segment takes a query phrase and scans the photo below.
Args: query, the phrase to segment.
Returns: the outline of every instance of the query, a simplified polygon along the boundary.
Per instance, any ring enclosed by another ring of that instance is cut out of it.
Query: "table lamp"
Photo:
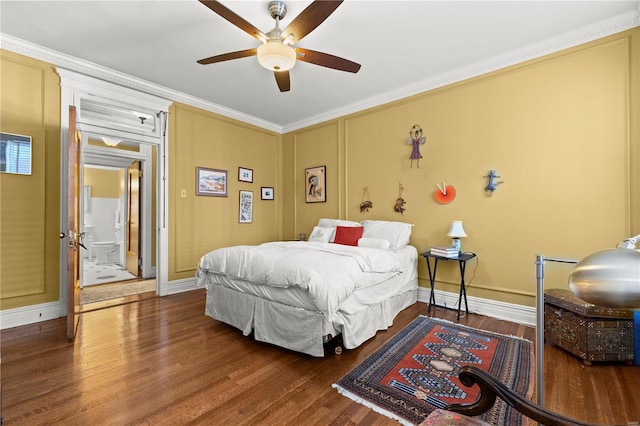
[[[468,237],[463,228],[462,221],[454,220],[451,225],[451,227],[447,235],[453,239],[452,243],[452,247],[461,252],[461,245],[460,238]]]

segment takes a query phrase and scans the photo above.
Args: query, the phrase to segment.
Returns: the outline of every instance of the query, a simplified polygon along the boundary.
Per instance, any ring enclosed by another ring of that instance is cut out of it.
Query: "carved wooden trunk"
[[[582,359],[585,365],[590,365],[595,361],[625,361],[632,364],[634,358],[634,337],[633,310],[603,307],[592,304],[580,299],[568,290],[556,289],[545,290],[544,297],[544,335],[545,341],[559,346]]]

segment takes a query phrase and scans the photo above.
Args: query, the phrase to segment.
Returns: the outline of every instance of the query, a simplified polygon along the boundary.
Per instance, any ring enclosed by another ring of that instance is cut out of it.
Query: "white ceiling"
[[[640,25],[640,1],[373,1],[347,0],[323,23],[296,46],[333,54],[360,63],[363,68],[356,74],[337,71],[298,61],[291,71],[291,92],[279,92],[272,72],[262,68],[254,57],[207,65],[196,64],[198,59],[229,52],[257,47],[259,42],[195,0],[169,1],[12,1],[0,0],[0,33],[3,49],[24,50],[25,44],[53,63],[80,59],[166,88],[175,100],[194,99],[211,109],[277,131],[288,131],[413,94]],[[275,24],[267,10],[268,1],[226,1],[221,2],[265,33]],[[287,1],[288,13],[282,23],[284,29],[311,1]]]

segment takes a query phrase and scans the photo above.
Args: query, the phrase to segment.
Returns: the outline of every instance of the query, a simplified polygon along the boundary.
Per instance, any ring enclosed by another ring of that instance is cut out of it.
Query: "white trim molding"
[[[168,162],[168,140],[166,136],[166,116],[171,102],[165,98],[136,90],[62,68],[56,68],[61,80],[61,133],[62,153],[67,151],[69,113],[68,106],[75,105],[79,110],[80,130],[90,132],[96,127],[108,135],[114,135],[143,143],[156,145],[157,149],[157,166],[156,177],[157,211],[153,212],[147,206],[143,206],[142,211],[146,223],[151,223],[151,215],[155,213],[157,226],[156,253],[156,278],[158,285],[158,294],[162,296],[167,295],[168,277],[168,229],[167,225],[168,211],[167,194]],[[82,123],[82,100],[90,100],[107,103],[112,106],[121,106],[125,108],[141,108],[145,111],[150,111],[154,120],[158,120],[157,131],[133,133],[120,129],[110,128],[108,123],[101,127],[100,122],[94,118],[92,123]],[[67,159],[65,155],[61,155],[60,171],[61,187],[60,195],[61,203],[60,229],[67,230]],[[61,240],[61,269],[60,273],[61,293],[61,300],[66,301],[67,295],[67,269],[67,251],[64,247],[65,241]],[[143,244],[144,253],[150,256],[151,250],[151,235],[148,235],[148,243]],[[151,176],[148,172],[145,177],[148,181],[147,188],[151,186]],[[144,201],[150,203],[150,195]],[[90,147],[87,152],[93,152]],[[153,230],[149,228],[148,234]]]
[[[640,26],[640,0],[635,10],[613,18],[533,44],[463,67],[390,91],[320,114],[296,122],[280,125],[156,84],[77,58],[19,39],[0,32],[0,47],[21,54],[54,64],[59,68],[63,68],[131,89],[173,101],[180,102],[269,130],[281,134],[297,130],[323,122],[401,99],[481,75],[536,58]]]
[[[284,126],[281,133],[286,133],[367,109],[402,99],[482,75],[579,45],[640,26],[640,0],[637,9],[608,20],[604,21],[536,43],[456,69],[426,79],[388,92],[382,93],[355,103]]]
[[[536,325],[536,308],[532,307],[469,296],[467,296],[469,312],[533,327]],[[441,305],[449,309],[457,310],[458,299],[459,295],[454,293],[435,290],[435,294],[437,305],[436,309],[442,309]],[[418,301],[428,304],[429,300],[430,288],[419,287],[418,292]],[[464,308],[460,311],[462,316],[465,313]]]
[[[14,37],[0,32],[0,48],[53,64],[58,68],[66,69],[72,72],[108,82],[120,87],[130,89],[164,99],[183,103],[227,117],[247,123],[278,133],[282,133],[282,126],[267,121],[184,93],[137,78],[130,75],[52,50]]]
[[[469,312],[534,327],[536,323],[536,315],[535,308],[531,307],[468,296]],[[61,301],[47,303],[0,311],[0,329],[4,329],[41,322],[66,316],[66,302]],[[196,278],[170,281],[166,287],[166,294],[171,295],[196,290]],[[439,305],[452,309],[457,309],[458,294],[436,290],[435,295]],[[418,287],[418,301],[428,304],[430,289],[423,287]],[[440,306],[435,309],[442,309]]]
[[[196,286],[196,282],[195,278],[186,278],[188,279],[174,280],[169,282],[167,288],[167,295],[171,295],[181,293],[198,289]]]
[[[55,319],[66,316],[66,303],[60,300],[55,302],[51,302],[4,310],[0,311],[0,329],[2,330],[19,326]]]

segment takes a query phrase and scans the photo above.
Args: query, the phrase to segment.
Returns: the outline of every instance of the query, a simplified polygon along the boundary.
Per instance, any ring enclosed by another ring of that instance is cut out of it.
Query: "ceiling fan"
[[[336,10],[343,0],[336,1],[316,0],[305,9],[282,31],[279,26],[280,20],[285,17],[287,10],[285,3],[281,1],[271,1],[268,6],[271,17],[275,20],[275,27],[265,34],[254,26],[219,2],[214,0],[199,0],[207,7],[245,32],[264,43],[257,48],[248,49],[222,54],[202,59],[196,62],[204,65],[252,56],[257,56],[259,61],[262,66],[273,71],[278,86],[281,92],[290,91],[290,78],[289,71],[294,65],[297,60],[337,70],[355,73],[359,71],[361,65],[343,58],[325,53],[293,46],[321,24],[328,17]]]

